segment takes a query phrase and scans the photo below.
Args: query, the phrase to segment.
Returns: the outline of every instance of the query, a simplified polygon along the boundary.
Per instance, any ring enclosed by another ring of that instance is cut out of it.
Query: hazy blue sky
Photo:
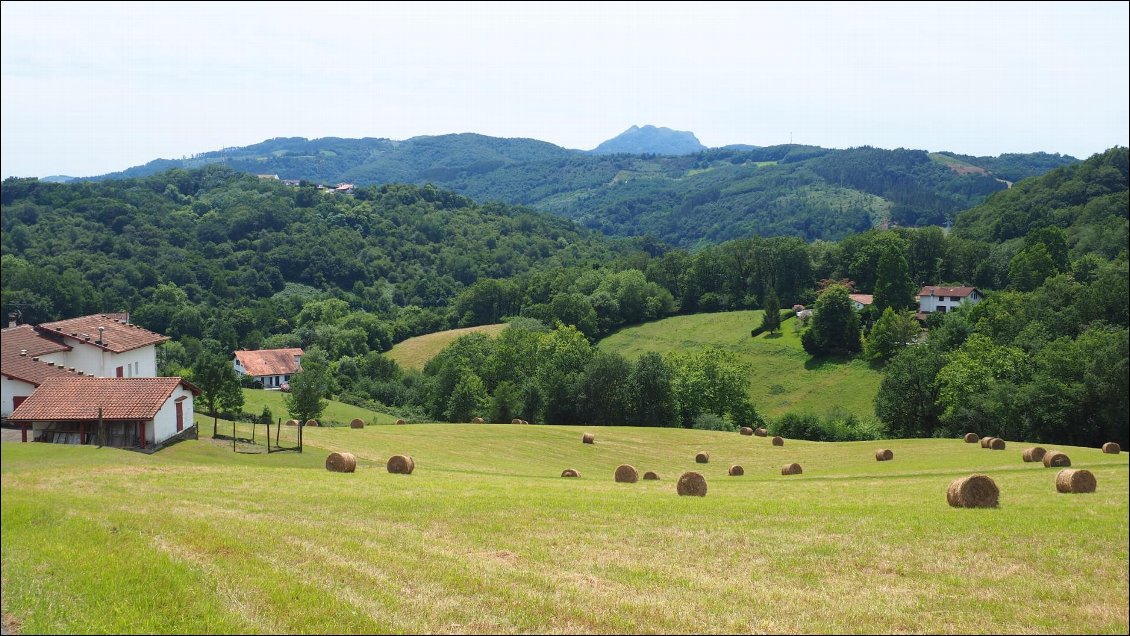
[[[1130,50],[1128,3],[726,3],[504,3],[278,3],[2,3],[2,168],[2,176],[94,175],[143,163],[284,136],[405,137],[460,132],[542,139],[565,147],[588,149],[638,123],[693,131],[708,147],[737,143],[769,145],[792,141],[829,147],[910,147],[978,155],[1036,151],[1068,153],[1081,158],[1128,141]]]

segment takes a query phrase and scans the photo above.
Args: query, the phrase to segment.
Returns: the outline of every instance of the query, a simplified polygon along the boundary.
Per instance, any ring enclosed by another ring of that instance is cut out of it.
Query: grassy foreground
[[[1057,447],[1097,476],[1098,492],[1079,496],[1055,493],[1055,470],[1021,462],[1019,442],[1002,452],[955,440],[895,440],[881,443],[895,452],[893,462],[874,462],[874,442],[828,444],[792,441],[775,448],[764,438],[694,430],[427,424],[306,430],[306,454],[245,455],[208,440],[184,442],[150,456],[119,450],[37,444],[0,443],[3,609],[6,626],[24,633],[516,633],[760,633],[1128,633],[1128,455],[1104,455],[1097,449]],[[1002,489],[998,509],[951,509],[944,500],[950,481],[977,472],[989,474]],[[706,498],[676,496],[675,481],[686,470],[702,471],[710,485]],[[328,473],[322,466],[328,450],[352,451],[359,460],[356,474]],[[624,461],[662,475],[658,482],[613,483],[614,468]],[[388,474],[383,463],[397,452],[413,455],[417,468],[411,476]],[[801,462],[805,474],[782,477],[781,464]],[[724,476],[732,463],[744,465],[745,477]],[[582,479],[560,479],[563,468],[577,468]],[[695,464],[694,453],[710,451],[710,464]],[[584,430],[596,432],[596,445],[581,444]]]
[[[883,376],[862,360],[845,361],[836,359],[814,360],[803,350],[798,333],[794,331],[795,319],[787,320],[778,334],[762,334],[752,339],[749,332],[761,323],[763,311],[756,310],[698,314],[673,317],[624,329],[600,341],[601,350],[616,352],[632,360],[647,352],[666,354],[672,351],[684,351],[709,345],[734,352],[750,369],[749,394],[761,415],[773,418],[788,412],[823,414],[837,406],[862,418],[874,418],[874,402]]]
[[[491,337],[495,337],[508,325],[502,323],[455,329],[413,337],[396,344],[386,355],[405,368],[413,368],[422,370],[427,361],[438,354],[442,349],[459,337],[472,333],[484,333]]]

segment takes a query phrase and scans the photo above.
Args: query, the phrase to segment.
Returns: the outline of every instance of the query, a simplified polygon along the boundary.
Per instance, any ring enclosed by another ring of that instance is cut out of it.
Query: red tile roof
[[[8,378],[25,382],[37,386],[49,377],[72,376],[82,376],[81,372],[71,371],[59,366],[37,359],[37,356],[72,350],[70,347],[40,334],[29,324],[0,330],[0,373]]]
[[[93,315],[40,324],[35,328],[41,333],[56,336],[67,336],[115,353],[120,353],[168,341],[168,337],[145,329],[118,319],[112,318],[106,314]],[[102,342],[98,342],[99,338],[99,327],[103,327]]]
[[[295,360],[295,356],[302,356],[305,352],[300,348],[289,348],[287,349],[278,349],[251,351],[241,350],[235,352],[235,356],[244,368],[248,376],[287,375],[297,373],[302,369]]]
[[[99,406],[104,420],[149,420],[153,418],[178,385],[182,385],[197,395],[201,392],[192,384],[178,377],[134,378],[55,377],[46,379],[8,418],[14,421],[32,421],[97,420]]]
[[[925,286],[918,293],[919,296],[932,296],[939,297],[943,296],[958,297],[965,297],[971,294],[977,288],[969,287],[947,287]]]
[[[873,304],[873,294],[849,294],[850,299],[859,303],[863,305],[869,305]]]
[[[21,350],[26,350],[28,355],[32,357],[58,352],[70,351],[71,347],[39,333],[30,325],[22,325],[0,330],[0,347],[5,353],[11,351],[18,355]]]

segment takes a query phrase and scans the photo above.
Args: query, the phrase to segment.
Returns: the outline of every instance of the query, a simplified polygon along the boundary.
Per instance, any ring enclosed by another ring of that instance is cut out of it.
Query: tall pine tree
[[[761,329],[773,333],[779,330],[781,325],[780,303],[774,287],[769,287],[764,302],[764,312],[761,325]]]

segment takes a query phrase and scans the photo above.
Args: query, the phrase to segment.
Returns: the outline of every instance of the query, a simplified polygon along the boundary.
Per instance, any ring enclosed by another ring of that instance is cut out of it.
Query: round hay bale
[[[1096,479],[1090,471],[1085,469],[1064,469],[1059,472],[1056,477],[1056,487],[1058,492],[1063,493],[1091,493],[1095,492],[1097,485]]]
[[[618,466],[615,472],[614,478],[617,483],[636,483],[639,479],[639,472],[632,466],[627,464],[623,464]]]
[[[513,418],[515,419],[512,419],[511,424],[521,424],[522,422],[522,420],[517,418]]]
[[[880,449],[875,452],[875,457],[876,461],[889,461],[893,459],[893,452],[889,449]]]
[[[645,480],[659,480],[660,478],[656,472],[652,471],[648,471],[644,473],[643,478]]]
[[[767,437],[767,430],[764,428],[758,428],[754,430],[754,435],[756,436],[763,437]]]
[[[790,463],[782,466],[781,471],[781,475],[787,475],[802,474],[802,467],[797,463]]]
[[[744,468],[739,465],[732,465],[728,471],[729,476],[744,476]]]
[[[751,436],[754,434],[754,430],[749,427],[741,427],[739,430],[740,434],[746,436]]]
[[[1006,450],[1006,442],[1002,439],[993,437],[988,447],[992,450]]]
[[[286,422],[287,427],[288,426],[298,426],[299,422],[295,419],[291,419]]]
[[[1043,457],[1042,461],[1044,466],[1049,468],[1053,467],[1062,468],[1070,467],[1071,463],[1069,457],[1064,453],[1057,451],[1048,451]]]
[[[784,440],[781,436],[776,436],[772,438],[772,445],[775,446],[783,446],[784,444]]]
[[[583,434],[582,440],[584,444],[594,444],[595,440],[595,434],[587,432]]]
[[[484,419],[481,417],[477,417],[473,418],[472,423],[477,424],[481,424],[486,423]]]
[[[707,483],[703,475],[697,472],[687,472],[680,476],[676,486],[677,492],[679,496],[705,496],[707,493]]]
[[[403,419],[397,419],[395,423],[397,425],[405,425],[408,423]]]
[[[393,455],[388,461],[386,467],[389,473],[398,474],[411,474],[414,470],[415,465],[413,460],[410,456],[400,455]]]
[[[308,427],[315,427],[319,426],[319,424],[318,420],[314,419],[310,419],[305,422],[305,426]]]
[[[1024,462],[1041,462],[1047,451],[1043,447],[1032,447],[1024,450],[1022,456]]]
[[[967,443],[977,443],[980,438],[976,433],[969,432],[964,435],[964,441]]]
[[[992,508],[998,506],[999,494],[999,489],[993,480],[985,475],[973,475],[965,478],[960,478],[952,482],[947,490],[947,501],[951,507],[979,508]]]
[[[566,469],[561,473],[561,477],[566,478],[580,478],[580,473],[573,469]]]
[[[994,438],[990,437],[984,437],[979,440],[980,442],[980,446],[983,448],[989,448],[989,444],[992,440]]]
[[[354,418],[350,424],[351,428],[356,429],[362,429],[365,425],[364,421],[358,418]]]
[[[356,469],[356,457],[351,453],[346,453],[333,452],[327,458],[325,464],[327,470],[332,472],[353,473]]]
[[[709,453],[704,451],[703,451],[696,454],[695,459],[696,463],[700,463],[704,464],[709,462]]]
[[[523,419],[524,420],[520,420],[520,424],[527,425],[529,425],[529,422]]]
[[[1120,445],[1115,442],[1108,442],[1103,444],[1102,448],[1102,452],[1106,454],[1119,454],[1121,450]]]

